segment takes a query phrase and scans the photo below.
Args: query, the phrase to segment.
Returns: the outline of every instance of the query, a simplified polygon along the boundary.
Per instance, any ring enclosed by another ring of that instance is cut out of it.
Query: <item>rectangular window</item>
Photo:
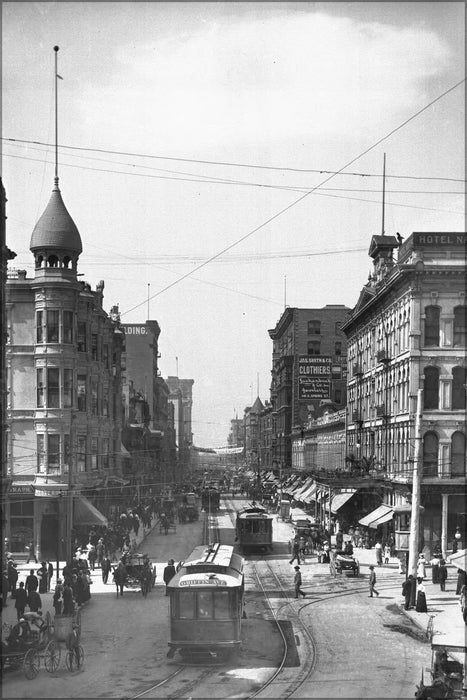
[[[102,416],[107,417],[109,416],[109,388],[106,386],[104,386],[102,392]]]
[[[59,310],[47,310],[47,343],[59,343]]]
[[[336,341],[335,344],[335,355],[337,356],[341,356],[342,354],[342,342],[340,341]]]
[[[214,618],[220,620],[226,620],[230,619],[229,595],[229,591],[217,591],[214,597]]]
[[[63,310],[63,338],[62,342],[68,344],[73,344],[73,324],[74,316],[73,312],[68,310]]]
[[[78,352],[87,352],[87,326],[85,322],[78,322],[77,341],[77,346]]]
[[[93,360],[97,360],[98,358],[98,338],[97,334],[93,333],[91,336],[91,355]]]
[[[86,472],[86,436],[77,436],[77,472]]]
[[[73,369],[63,369],[63,408],[71,408],[73,405]]]
[[[198,594],[198,619],[213,619],[213,597],[210,591],[205,592],[201,591]]]
[[[320,341],[308,341],[307,346],[307,354],[310,355],[320,355]]]
[[[37,407],[42,408],[45,406],[45,396],[44,373],[44,369],[40,368],[42,369],[37,369],[36,373],[37,389]]]
[[[101,443],[101,465],[103,469],[108,469],[109,467],[109,439],[107,438],[102,438]]]
[[[98,441],[97,437],[91,437],[91,448],[90,452],[91,464],[91,470],[97,470],[99,465],[98,464]]]
[[[334,401],[335,403],[340,404],[342,401],[342,393],[341,389],[338,389],[334,390]]]
[[[341,328],[341,322],[339,321],[337,322],[335,322],[335,334],[337,335],[342,333]]]
[[[105,368],[109,370],[109,347],[108,343],[104,343],[103,346],[103,363]]]
[[[179,619],[195,619],[195,593],[192,591],[181,591],[179,595]]]
[[[47,371],[47,408],[60,408],[60,373],[59,368],[48,368]]]
[[[320,334],[321,330],[321,321],[317,320],[312,320],[308,321],[308,335],[316,334]]]
[[[71,459],[71,448],[70,435],[65,433],[64,438],[64,466],[68,467],[69,468],[70,467]]]
[[[52,434],[48,434],[48,471],[52,470],[56,470],[60,468],[60,435]]]
[[[92,415],[98,415],[98,394],[97,385],[93,383],[91,389],[91,411]]]
[[[77,376],[77,405],[78,411],[86,412],[87,408],[87,401],[86,399],[87,395],[86,388],[87,384],[86,381],[87,379],[85,373],[83,376],[82,374]]]
[[[36,343],[44,343],[44,331],[43,327],[44,319],[44,312],[41,310],[36,312]]]
[[[37,472],[45,472],[46,468],[45,440],[45,436],[42,434],[37,434]]]

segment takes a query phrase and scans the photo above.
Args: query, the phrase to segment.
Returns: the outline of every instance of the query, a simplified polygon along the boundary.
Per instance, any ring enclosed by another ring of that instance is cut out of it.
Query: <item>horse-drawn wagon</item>
[[[134,553],[136,554],[126,554],[121,558],[126,570],[125,586],[132,589],[139,588],[145,598],[153,586],[154,579],[153,572],[150,561],[147,554]]]

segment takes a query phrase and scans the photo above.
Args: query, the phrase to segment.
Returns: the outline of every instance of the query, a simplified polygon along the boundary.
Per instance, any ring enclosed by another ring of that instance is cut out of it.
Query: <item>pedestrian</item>
[[[100,538],[96,546],[97,564],[98,566],[102,568],[102,564],[105,556],[105,546],[102,538]]]
[[[296,558],[298,566],[301,562],[300,561],[300,542],[298,537],[295,537],[292,543],[292,558],[289,563],[291,564],[295,563],[294,562]]]
[[[32,540],[26,547],[28,551],[28,558],[26,563],[28,564],[30,560],[30,559],[34,559],[34,563],[38,563],[38,560],[35,554],[34,544]]]
[[[440,585],[440,589],[441,591],[445,591],[446,580],[447,578],[448,573],[446,565],[444,559],[441,559],[439,564],[438,571],[438,576]]]
[[[330,563],[330,546],[328,541],[326,539],[323,544],[322,562],[325,563]]]
[[[123,596],[123,588],[126,582],[127,574],[126,568],[122,560],[120,560],[117,566],[113,572],[113,576],[117,591],[117,596]]]
[[[28,595],[24,587],[24,583],[22,580],[19,584],[19,588],[16,591],[15,601],[15,605],[17,616],[18,622],[24,615],[25,608],[28,603]]]
[[[7,599],[9,588],[9,583],[7,574],[7,570],[4,570],[2,574],[2,608],[7,606]]]
[[[409,575],[407,579],[403,582],[402,587],[402,593],[404,597],[405,601],[404,608],[405,610],[409,610],[411,606],[412,592],[414,583],[414,579],[412,575]]]
[[[72,588],[66,580],[63,587],[62,599],[63,597],[63,615],[73,615],[75,608],[74,603],[73,592]]]
[[[88,556],[89,568],[94,571],[97,557],[96,547],[94,547],[94,545],[89,544],[88,547]]]
[[[30,591],[28,597],[28,605],[31,612],[38,612],[38,610],[42,609],[42,603],[40,595],[37,591]]]
[[[166,588],[165,596],[166,595],[167,597],[168,593],[168,589],[167,588],[168,584],[175,574],[176,573],[173,559],[169,559],[167,566],[164,569],[163,574],[163,578]]]
[[[379,592],[375,589],[376,577],[373,564],[369,566],[370,571],[369,582],[369,597],[373,597],[373,593],[374,593],[378,596],[379,596]]]
[[[391,553],[391,549],[389,544],[386,544],[384,548],[384,562],[385,564],[389,564],[389,561]]]
[[[52,579],[53,578],[54,570],[53,564],[49,561],[47,561],[47,569],[48,573],[47,584],[47,592],[50,592]]]
[[[108,577],[111,570],[111,563],[110,559],[107,555],[103,558],[101,566],[102,574],[102,580],[105,585],[108,581]]]
[[[460,569],[459,568],[458,573],[456,588],[456,595],[460,595],[462,587],[466,584],[466,573],[464,570]]]
[[[295,572],[294,580],[295,592],[295,596],[296,600],[299,596],[300,593],[303,597],[307,596],[305,592],[301,590],[302,580],[301,572],[299,566],[294,566]]]
[[[7,572],[8,584],[8,589],[11,594],[11,597],[14,598],[15,597],[16,587],[18,579],[18,575],[17,566],[15,562],[11,559],[8,559]]]
[[[378,566],[382,566],[382,545],[380,541],[378,540],[375,544],[375,548],[376,562]]]
[[[420,553],[418,558],[417,567],[417,579],[422,577],[422,581],[426,576],[426,561],[423,553]]]
[[[426,613],[427,611],[426,595],[425,588],[423,582],[423,578],[417,576],[417,589],[416,608],[416,612],[421,612]]]
[[[430,563],[432,567],[432,583],[439,583],[439,567],[442,559],[441,552],[437,551],[433,553],[433,557]]]
[[[48,575],[48,571],[47,566],[45,561],[41,561],[41,567],[37,571],[37,576],[39,580],[39,593],[47,593]]]
[[[343,547],[343,534],[342,530],[339,530],[336,534],[336,547],[337,551],[341,551]]]
[[[53,597],[53,605],[56,615],[61,615],[62,611],[63,599],[63,585],[61,579],[58,579],[57,585],[56,585]]]
[[[28,594],[33,591],[37,591],[39,584],[39,582],[37,577],[34,573],[34,569],[30,569],[30,573],[27,577],[25,583],[25,587]]]

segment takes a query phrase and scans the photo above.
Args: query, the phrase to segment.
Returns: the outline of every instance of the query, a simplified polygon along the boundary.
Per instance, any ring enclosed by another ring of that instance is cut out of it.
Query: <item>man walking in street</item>
[[[107,584],[109,574],[111,570],[111,562],[108,556],[107,555],[103,558],[101,566],[102,576],[102,580],[104,584]]]
[[[29,574],[26,579],[25,586],[27,592],[29,595],[29,593],[37,591],[39,584],[38,578],[37,577],[34,573],[34,569],[31,569]]]
[[[24,587],[24,582],[21,581],[18,588],[16,592],[15,608],[16,608],[18,622],[24,615],[25,608],[28,602],[28,595]]]
[[[166,589],[166,596],[168,595],[168,591],[167,588],[168,584],[175,574],[176,572],[174,565],[174,560],[170,558],[167,565],[164,569],[163,574],[163,579],[165,583]]]
[[[446,580],[448,574],[446,565],[444,559],[441,559],[439,564],[438,573],[438,577],[440,585],[440,589],[441,591],[445,591]]]
[[[374,566],[370,564],[369,568],[370,572],[369,581],[369,597],[373,597],[373,593],[375,593],[379,598],[379,593],[375,588],[376,578],[376,574],[374,570]]]
[[[300,568],[299,566],[294,566],[295,572],[294,580],[295,590],[295,596],[296,600],[299,596],[300,593],[303,597],[307,596],[305,592],[301,590],[302,580]]]
[[[292,544],[292,558],[289,563],[292,565],[296,558],[298,566],[300,563],[300,547],[299,538],[295,537]]]

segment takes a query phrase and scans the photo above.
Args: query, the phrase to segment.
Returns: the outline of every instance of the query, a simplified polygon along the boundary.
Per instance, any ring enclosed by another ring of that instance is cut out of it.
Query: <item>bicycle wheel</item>
[[[45,649],[44,656],[44,661],[46,669],[49,673],[55,672],[59,666],[61,657],[61,650],[59,645],[53,640],[47,644]]]
[[[79,637],[81,633],[81,611],[78,609],[76,613],[75,620],[74,624],[78,634]]]
[[[71,672],[78,670],[83,665],[84,659],[84,652],[82,646],[78,645],[67,652],[66,659],[66,663],[67,669]]]

